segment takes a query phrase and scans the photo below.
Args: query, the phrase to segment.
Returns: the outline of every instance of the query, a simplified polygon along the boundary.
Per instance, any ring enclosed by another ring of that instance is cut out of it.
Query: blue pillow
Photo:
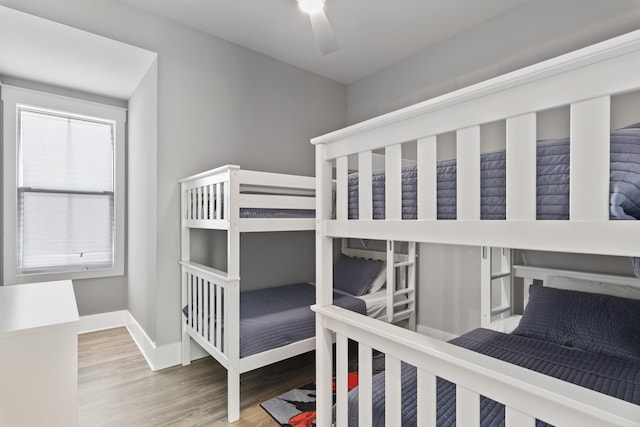
[[[518,327],[514,330],[513,334],[535,338],[582,350],[640,362],[640,300],[540,286],[530,286],[529,301]]]
[[[365,294],[369,289],[371,284],[383,265],[383,261],[349,257],[345,255],[341,255],[333,269],[333,276],[334,288],[344,291],[353,295],[359,296]]]

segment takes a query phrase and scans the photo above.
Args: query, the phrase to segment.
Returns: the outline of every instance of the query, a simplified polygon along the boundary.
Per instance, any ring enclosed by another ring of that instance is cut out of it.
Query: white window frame
[[[122,108],[99,104],[87,101],[9,86],[3,84],[0,88],[3,105],[3,217],[3,276],[4,284],[10,284],[69,279],[83,279],[118,276],[124,275],[125,239],[125,142],[126,110]],[[110,268],[75,271],[30,273],[18,273],[17,251],[19,238],[18,231],[18,120],[17,113],[19,104],[47,110],[63,112],[73,115],[103,118],[115,122],[114,171],[114,266]]]

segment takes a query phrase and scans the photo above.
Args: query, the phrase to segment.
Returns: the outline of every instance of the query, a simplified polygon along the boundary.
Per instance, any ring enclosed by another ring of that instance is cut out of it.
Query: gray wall
[[[636,29],[640,27],[640,3],[634,0],[534,0],[493,19],[475,28],[460,34],[348,86],[348,122],[352,124],[520,68]]]
[[[132,316],[144,327],[148,336],[155,336],[156,328],[156,259],[157,255],[156,242],[157,219],[154,211],[157,204],[157,160],[158,74],[157,59],[151,67],[129,100],[128,111],[128,143],[127,176],[128,187],[127,200],[128,209],[127,214],[128,237],[127,270],[128,275],[127,300],[127,307]]]
[[[0,0],[0,4],[150,50],[158,53],[158,128],[157,163],[157,203],[145,209],[146,215],[155,215],[157,245],[155,291],[148,291],[153,284],[129,281],[129,296],[134,298],[132,309],[141,311],[135,317],[151,338],[159,345],[177,342],[180,338],[179,233],[179,202],[178,179],[225,163],[234,163],[248,169],[309,175],[314,175],[314,152],[309,142],[310,138],[344,126],[346,121],[346,90],[344,86],[228,42],[118,3],[106,0],[58,0],[54,2],[41,2],[34,0]],[[147,237],[142,246],[151,244]]]
[[[476,28],[467,31],[348,86],[348,123],[355,123],[558,55],[640,28],[640,3],[629,0],[615,0],[604,2],[597,0],[535,0],[508,12]],[[420,286],[418,298],[418,321],[420,325],[454,334],[459,334],[478,326],[480,321],[479,248],[440,245],[422,244],[419,249]],[[590,257],[544,252],[524,252],[525,259],[532,264],[614,272],[631,273],[629,259],[604,257]],[[613,101],[612,110],[612,126],[617,127],[640,120],[638,95],[629,95]],[[540,118],[539,136],[543,138],[566,136],[568,132],[568,109],[544,113]],[[504,133],[504,123],[495,123],[482,127],[483,138],[492,138],[492,144],[483,145],[483,151],[503,147],[505,141],[495,137]],[[451,135],[446,135],[438,140],[444,142],[440,158],[450,158],[456,156]]]

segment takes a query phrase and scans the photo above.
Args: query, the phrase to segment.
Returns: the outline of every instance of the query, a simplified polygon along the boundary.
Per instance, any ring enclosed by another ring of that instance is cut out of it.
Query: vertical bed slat
[[[418,189],[417,194],[417,217],[421,220],[437,220],[437,139],[435,135],[430,137],[421,139],[417,141],[417,185]]]
[[[401,381],[401,361],[388,355],[385,355],[385,426],[401,426],[401,421],[402,392]]]
[[[348,340],[346,336],[337,334],[336,339],[336,400],[337,404],[336,415],[336,427],[346,427],[348,420],[348,407],[347,403],[348,387]]]
[[[605,96],[571,104],[570,172],[570,219],[581,221],[606,221],[609,217],[609,193],[610,145],[609,141],[610,127],[610,96]]]
[[[336,220],[346,220],[348,216],[348,157],[344,156],[336,159]]]
[[[209,194],[207,198],[207,219],[217,219],[216,216],[216,210],[215,212],[216,204],[216,195],[215,190],[216,186],[215,184],[211,184],[210,186],[209,184]]]
[[[456,170],[457,182],[457,220],[480,220],[480,201],[480,126],[473,126],[468,128],[462,129],[457,131],[457,166]]]
[[[372,360],[372,348],[359,342],[358,349],[358,392],[359,400],[358,415],[359,427],[371,427],[373,422],[372,415],[372,395],[373,391],[372,386],[373,367]]]
[[[385,148],[385,220],[398,220],[402,219],[402,181],[401,176],[402,170],[402,150],[401,144],[395,144]]]
[[[203,317],[204,319],[203,312],[203,289],[204,279],[199,277],[195,280],[197,280],[197,302],[198,324],[197,331],[202,337],[203,333]]]
[[[505,407],[505,427],[535,427],[535,417],[530,416],[522,413],[510,407]]]
[[[222,335],[222,320],[223,316],[222,309],[222,287],[218,285],[216,287],[216,308],[215,312],[216,326],[216,346],[222,353],[224,350],[223,344],[221,341]]]
[[[214,203],[215,213],[214,219],[218,220],[222,219],[222,209],[221,188],[222,183],[216,183],[215,186],[215,199]]]
[[[436,427],[437,413],[437,386],[436,377],[432,374],[418,368],[417,375],[417,402],[420,402],[417,406],[417,427]]]
[[[203,309],[203,338],[209,342],[210,336],[209,330],[210,316],[209,293],[209,288],[212,282],[203,279],[203,305],[202,303]]]
[[[195,219],[202,219],[201,211],[202,207],[201,205],[202,199],[202,195],[201,197],[202,192],[202,188],[199,186],[196,190],[196,212]]]
[[[459,385],[456,385],[456,427],[478,427],[480,424],[480,401],[479,394],[464,388]]]
[[[532,113],[506,119],[506,219],[517,221],[531,221],[536,219],[536,113]]]
[[[480,300],[481,313],[480,326],[483,327],[488,325],[492,320],[491,312],[492,308],[492,247],[483,246],[481,249],[481,302]]]
[[[512,285],[515,279],[513,275],[512,254],[511,249],[505,248],[501,248],[500,265],[501,263],[501,272],[510,272],[510,275],[500,278],[500,306],[504,306],[508,305],[510,307],[509,311],[502,313],[500,318],[504,318],[513,312]]]
[[[416,296],[415,292],[416,278],[417,275],[416,270],[417,270],[416,263],[416,242],[408,242],[408,251],[409,259],[412,260],[412,264],[408,266],[408,272],[406,284],[406,287],[412,291],[409,295],[411,301],[409,304],[408,308],[410,308],[412,312],[408,322],[408,329],[415,331],[416,329],[416,308],[415,304]]]
[[[193,197],[191,188],[187,190],[185,190],[186,194],[185,193],[186,203],[186,214],[185,219],[192,219],[192,211],[193,201],[192,197]]]
[[[395,256],[395,242],[390,240],[387,243],[387,253],[386,257],[387,261],[386,276],[387,276],[386,285],[386,319],[390,324],[394,319],[394,293],[396,289],[396,279]]]
[[[359,153],[359,171],[358,175],[359,179],[359,220],[372,220],[372,205],[372,151],[366,151]]]
[[[193,327],[193,306],[194,308],[193,299],[193,276],[191,273],[187,273],[187,302],[188,300],[187,307],[187,311],[188,315],[187,318],[187,322],[190,327]]]

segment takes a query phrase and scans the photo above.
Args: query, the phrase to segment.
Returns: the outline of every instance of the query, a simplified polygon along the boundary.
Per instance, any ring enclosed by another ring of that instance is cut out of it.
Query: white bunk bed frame
[[[188,365],[191,361],[190,347],[192,338],[196,342],[226,368],[228,387],[228,418],[231,423],[239,418],[240,406],[240,374],[247,372],[314,349],[315,339],[311,338],[246,357],[240,358],[239,310],[240,302],[240,232],[302,231],[315,229],[315,218],[240,218],[240,208],[293,209],[315,209],[315,188],[315,178],[311,177],[243,170],[237,165],[227,165],[180,180],[181,190],[181,233],[182,307],[190,307],[186,321],[182,320],[182,365]],[[227,234],[227,272],[221,271],[190,261],[190,232],[191,228],[225,230]],[[206,321],[203,303],[208,300],[217,304],[215,312],[216,319]],[[215,330],[209,330],[209,324],[215,325]]]
[[[310,177],[243,170],[234,165],[226,165],[181,180],[181,233],[182,307],[190,307],[182,324],[182,363],[187,366],[191,361],[191,338],[227,369],[228,393],[228,418],[231,423],[239,419],[240,403],[240,374],[316,349],[314,337],[245,357],[240,357],[239,305],[240,301],[240,232],[301,231],[315,229],[315,218],[242,218],[239,210],[243,208],[291,209],[315,209],[315,178]],[[415,329],[415,305],[416,245],[409,243],[405,253],[398,253],[391,244],[386,252],[352,248],[343,239],[341,252],[348,256],[387,261],[386,312],[376,318],[392,323],[406,322],[409,328]],[[227,272],[222,271],[191,261],[190,246],[190,230],[194,228],[223,230],[227,231]],[[216,318],[207,321],[206,301],[215,307]],[[210,325],[216,326],[210,331]]]
[[[386,426],[401,425],[401,360],[418,367],[418,426],[435,426],[435,391],[437,375],[457,384],[457,426],[479,426],[479,398],[481,394],[506,405],[506,426],[534,426],[536,415],[557,426],[640,426],[640,407],[584,388],[340,309],[332,305],[332,239],[337,238],[378,239],[629,256],[640,256],[640,221],[609,221],[609,164],[610,96],[640,89],[640,32],[634,32],[313,139],[316,148],[317,208],[316,279],[317,425],[331,426],[332,408],[333,343],[336,339],[337,426],[346,425],[347,367],[347,340],[359,342],[360,406],[360,426],[371,426],[371,356],[373,348],[386,353]],[[570,218],[565,221],[536,221],[536,112],[568,105],[571,111]],[[480,125],[506,119],[506,220],[480,220]],[[453,131],[457,134],[457,220],[436,220],[436,135]],[[401,220],[401,144],[417,140],[418,196],[418,220]],[[384,220],[372,220],[371,192],[372,151],[384,149],[386,177],[386,212]],[[347,194],[348,156],[357,156],[359,165],[359,220],[347,220]],[[332,220],[332,169],[336,167],[336,218]]]

